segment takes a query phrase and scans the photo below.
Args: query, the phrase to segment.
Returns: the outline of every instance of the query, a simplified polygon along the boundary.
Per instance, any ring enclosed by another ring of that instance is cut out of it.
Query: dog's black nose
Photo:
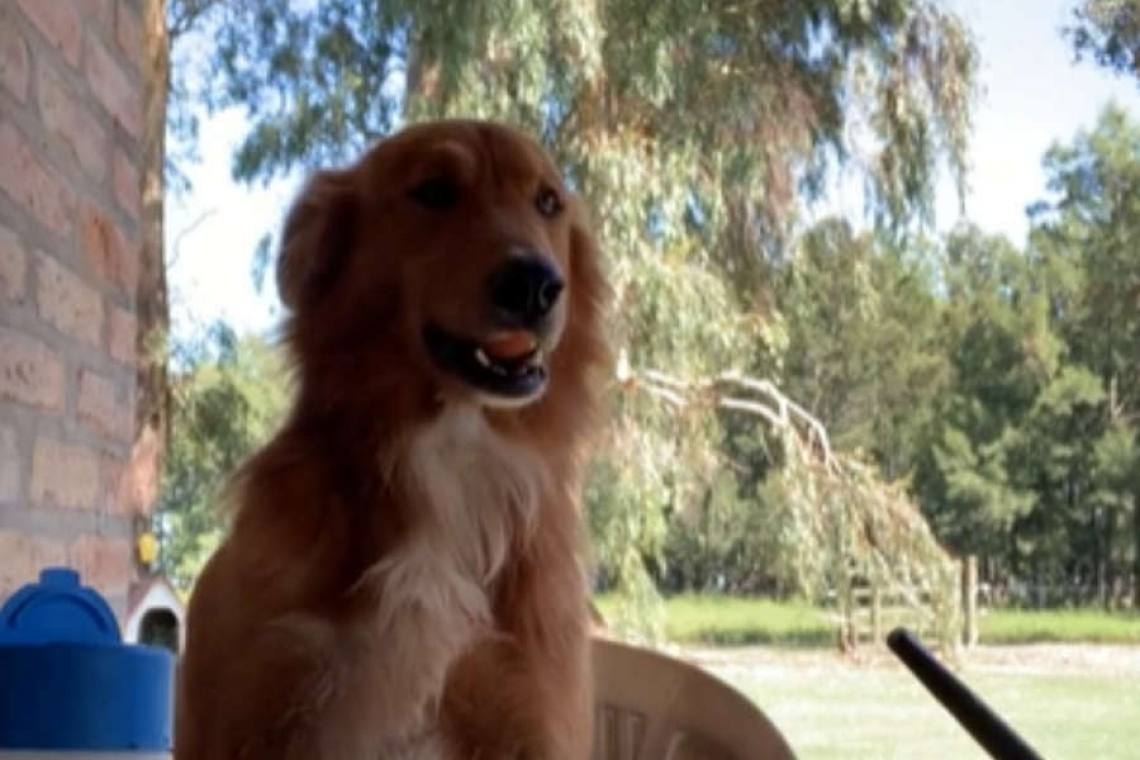
[[[558,270],[544,257],[532,254],[509,261],[495,270],[490,279],[490,299],[499,316],[516,326],[531,326],[547,315],[555,306],[564,288],[564,283]]]

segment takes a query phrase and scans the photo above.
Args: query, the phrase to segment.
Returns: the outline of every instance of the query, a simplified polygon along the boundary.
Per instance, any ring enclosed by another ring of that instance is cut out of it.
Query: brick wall
[[[141,10],[138,0],[0,0],[0,599],[31,578],[43,564],[70,563],[103,592],[121,616],[133,574],[133,516],[123,483],[134,424],[135,332],[134,295],[140,245],[140,136],[142,127]]]

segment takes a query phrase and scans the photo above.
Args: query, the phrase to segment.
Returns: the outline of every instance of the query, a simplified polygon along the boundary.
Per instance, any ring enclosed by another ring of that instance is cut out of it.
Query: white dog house
[[[122,629],[125,642],[162,646],[174,652],[176,656],[182,652],[185,642],[185,607],[176,590],[164,577],[156,576],[132,585],[128,600],[128,612]]]

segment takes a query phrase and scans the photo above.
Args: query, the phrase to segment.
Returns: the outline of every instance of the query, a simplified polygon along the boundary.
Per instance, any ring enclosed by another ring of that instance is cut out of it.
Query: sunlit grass
[[[1140,644],[1140,613],[1113,613],[1098,609],[1034,610],[992,610],[983,614],[980,625],[982,643],[1007,644],[1049,642],[1068,643],[1117,643]]]
[[[675,642],[696,642],[725,645],[766,644],[785,646],[822,646],[835,641],[835,629],[829,622],[825,611],[805,602],[714,596],[682,595],[666,600],[666,637]],[[610,616],[616,603],[612,597],[600,596],[595,600],[603,616]]]
[[[831,646],[836,642],[836,628],[827,611],[804,602],[716,596],[681,595],[666,600],[666,635],[673,642],[723,645],[763,644],[800,647]],[[981,642],[988,644],[1016,644],[1050,642],[1065,643],[1117,643],[1140,644],[1140,615],[1133,613],[1112,613],[1096,609],[1038,610],[990,610],[983,613],[980,623]],[[616,603],[611,597],[601,596],[595,600],[604,617],[611,613]]]
[[[833,651],[837,633],[827,611],[803,602],[702,596],[680,596],[666,600],[666,633],[673,642],[722,646],[706,667],[749,695],[765,711],[803,760],[969,759],[987,756],[904,668],[889,656],[872,657],[870,663],[843,658]],[[1089,666],[1086,673],[1071,667],[1054,671],[1048,662],[1031,653],[1026,660],[1032,667],[995,669],[966,657],[959,675],[1043,755],[1054,760],[1122,760],[1136,756],[1134,734],[1140,719],[1140,690],[1134,677],[1110,668]],[[981,620],[982,644],[1011,645],[1048,642],[1140,644],[1140,616],[1097,610],[1062,610],[1040,611],[1000,610],[985,612]],[[603,597],[596,599],[603,616],[614,609],[614,599]],[[772,645],[758,650],[733,650],[731,645]]]
[[[768,663],[757,668],[727,668],[721,675],[753,699],[783,733],[800,760],[981,760],[988,756],[918,682],[897,663],[864,667],[840,662],[830,664]],[[1111,673],[1067,674],[974,672],[968,664],[961,677],[1044,757],[1056,760],[1123,760],[1136,757],[1135,729],[1140,717],[1136,679]]]

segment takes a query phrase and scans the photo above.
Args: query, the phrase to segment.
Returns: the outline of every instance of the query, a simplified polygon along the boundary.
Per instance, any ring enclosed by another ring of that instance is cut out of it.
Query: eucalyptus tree
[[[489,117],[520,125],[541,137],[594,212],[596,232],[609,258],[615,292],[613,335],[619,361],[613,384],[613,421],[605,453],[597,461],[586,493],[599,561],[619,586],[643,599],[653,594],[646,567],[658,557],[666,534],[666,515],[700,498],[721,465],[722,419],[702,405],[665,403],[653,376],[693,387],[728,371],[774,376],[787,336],[770,290],[771,267],[792,254],[790,242],[804,225],[806,206],[838,179],[863,186],[868,220],[900,240],[931,220],[934,179],[944,166],[963,180],[977,55],[969,32],[960,19],[931,0],[329,0],[315,4],[282,0],[234,0],[216,9],[202,94],[213,107],[244,107],[251,126],[234,158],[235,178],[263,182],[299,169],[342,163],[402,123],[447,116]],[[846,551],[813,532],[819,552]],[[820,511],[819,503],[804,498],[795,509]]]

